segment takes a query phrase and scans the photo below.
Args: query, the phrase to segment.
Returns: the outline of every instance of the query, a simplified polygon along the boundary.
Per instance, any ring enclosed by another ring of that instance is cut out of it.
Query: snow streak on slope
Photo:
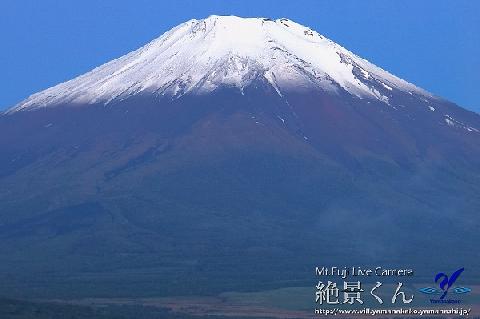
[[[33,95],[13,108],[10,112],[66,103],[79,104],[108,103],[114,100],[121,100],[138,93],[146,93],[176,97],[189,93],[202,94],[210,92],[222,86],[235,86],[241,91],[255,79],[264,78],[273,86],[278,94],[282,96],[282,91],[291,89],[298,90],[314,88],[335,93],[346,91],[358,97],[377,99],[388,102],[388,98],[384,96],[371,84],[372,80],[385,87],[430,96],[428,93],[405,81],[400,79],[364,60],[312,30],[287,19],[241,18],[233,16],[211,16],[203,20],[191,20],[178,26],[141,48],[74,79]]]

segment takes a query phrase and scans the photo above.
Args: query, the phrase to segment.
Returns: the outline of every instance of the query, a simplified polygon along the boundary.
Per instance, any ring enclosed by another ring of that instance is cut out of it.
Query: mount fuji
[[[1,292],[22,296],[122,296],[208,294],[226,291],[265,289],[275,287],[311,285],[314,267],[320,263],[339,265],[375,264],[417,267],[419,277],[431,275],[430,264],[471,267],[470,277],[479,279],[478,210],[480,203],[480,116],[395,76],[312,30],[288,19],[244,18],[232,16],[212,16],[183,23],[141,48],[71,80],[35,94],[0,115],[0,264]],[[431,255],[432,250],[450,253]]]

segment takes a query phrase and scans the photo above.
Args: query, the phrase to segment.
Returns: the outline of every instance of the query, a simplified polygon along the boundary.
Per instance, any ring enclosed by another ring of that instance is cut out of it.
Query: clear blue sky
[[[70,1],[66,0],[0,0],[0,39],[2,45],[0,51],[0,109],[11,106],[31,94],[79,75],[101,64],[137,48],[178,24],[192,18],[202,18],[212,14],[245,16],[286,17],[308,26],[385,69],[435,94],[446,98],[464,107],[480,112],[480,98],[478,86],[480,79],[480,0],[424,0],[306,1],[271,1],[265,0],[213,1],[95,0]]]

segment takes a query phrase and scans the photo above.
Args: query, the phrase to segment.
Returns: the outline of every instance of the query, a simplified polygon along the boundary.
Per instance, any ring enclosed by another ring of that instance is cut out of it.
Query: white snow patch
[[[264,75],[264,76],[269,82],[275,90],[280,97],[283,97],[282,93],[280,91],[276,82],[274,73],[272,72],[266,72]]]
[[[388,90],[392,91],[393,89],[393,88],[386,84],[382,82],[379,83]]]
[[[361,72],[366,79],[369,79],[370,78],[370,74],[366,71],[364,69],[360,69]]]
[[[480,131],[476,128],[469,126],[455,119],[451,116],[447,114],[445,114],[445,119],[444,119],[447,124],[448,125],[452,127],[457,127],[461,128],[470,132],[475,132],[479,133]]]
[[[455,126],[455,124],[451,119],[447,118],[445,118],[445,122],[450,126]]]

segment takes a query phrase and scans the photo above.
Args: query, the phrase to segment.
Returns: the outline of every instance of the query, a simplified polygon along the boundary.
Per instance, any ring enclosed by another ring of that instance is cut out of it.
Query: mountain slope
[[[204,20],[186,22],[144,47],[70,81],[34,95],[0,117],[0,243],[2,290],[17,295],[88,296],[209,294],[229,290],[246,290],[312,284],[312,267],[318,264],[374,264],[415,266],[419,277],[430,276],[432,263],[446,268],[464,265],[474,279],[478,273],[478,208],[480,204],[480,165],[479,116],[400,80],[312,31],[289,20],[248,19],[212,16]],[[449,251],[449,255],[432,255],[430,251]]]

